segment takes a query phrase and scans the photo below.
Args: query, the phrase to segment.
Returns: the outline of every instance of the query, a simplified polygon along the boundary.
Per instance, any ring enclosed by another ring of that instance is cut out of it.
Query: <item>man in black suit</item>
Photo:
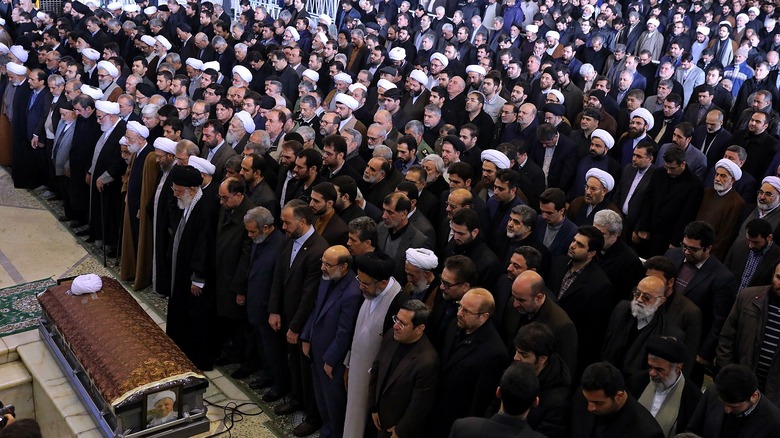
[[[771,284],[774,267],[780,259],[780,247],[773,242],[773,232],[772,227],[766,220],[757,218],[748,222],[745,226],[745,242],[741,242],[732,246],[724,261],[724,265],[729,268],[739,283],[738,290],[750,287]]]
[[[714,167],[715,163],[723,157],[723,154],[728,146],[732,145],[732,134],[723,127],[724,115],[720,109],[713,109],[706,114],[705,122],[695,129],[693,139],[691,144],[695,147],[702,151],[707,158],[707,164],[708,168]]]
[[[568,191],[574,179],[577,165],[577,151],[574,142],[569,138],[558,133],[556,128],[548,124],[540,125],[536,130],[536,134],[540,147],[532,147],[529,151],[530,158],[544,171],[546,187],[557,187],[564,191]],[[546,150],[553,149],[552,156],[548,159],[546,156]]]
[[[685,227],[682,248],[674,248],[667,251],[666,255],[678,268],[674,292],[684,295],[693,301],[702,310],[702,341],[696,354],[696,363],[690,379],[700,384],[703,377],[704,367],[712,363],[721,330],[734,302],[737,284],[733,274],[716,258],[710,254],[715,238],[714,230],[710,224],[696,220]]]
[[[289,66],[287,58],[284,52],[280,50],[277,50],[270,53],[268,57],[276,72],[282,85],[282,92],[285,98],[290,102],[296,102],[299,96],[298,87],[301,79],[292,67]]]
[[[278,415],[289,415],[300,409],[305,409],[305,421],[298,426],[312,433],[319,429],[321,422],[314,397],[313,390],[310,360],[301,354],[299,335],[314,306],[321,272],[321,257],[329,243],[314,230],[314,216],[309,205],[297,198],[286,204],[281,213],[282,228],[289,237],[279,255],[280,262],[276,266],[268,304],[269,323],[274,331],[286,333],[288,362],[291,386],[291,399],[286,403],[275,407],[274,412]]]
[[[613,195],[614,202],[624,215],[623,238],[629,239],[638,221],[643,199],[648,187],[653,173],[656,169],[653,165],[654,146],[651,142],[644,141],[639,143],[633,151],[632,162],[624,167],[621,178],[617,185]]]
[[[334,207],[338,196],[338,193],[333,184],[328,182],[323,182],[313,186],[312,189],[309,204],[316,219],[314,226],[317,231],[331,246],[342,245],[346,245],[348,237],[347,225],[341,217],[337,214]]]
[[[571,438],[588,438],[592,437],[611,438],[618,438],[630,436],[637,438],[661,438],[665,437],[659,425],[650,413],[638,403],[636,399],[628,393],[623,377],[618,369],[607,362],[601,362],[590,365],[583,374],[581,390],[576,391],[571,420]]]
[[[535,438],[545,436],[532,430],[525,419],[533,406],[539,392],[539,386],[533,366],[522,363],[515,363],[505,370],[496,393],[501,401],[499,412],[489,418],[485,418],[481,415],[456,420],[450,432],[450,438],[470,438],[484,436],[488,436],[492,438]]]
[[[551,269],[549,287],[561,308],[567,313],[577,329],[579,342],[578,351],[577,368],[573,373],[575,382],[583,369],[597,360],[603,342],[608,321],[616,300],[612,291],[612,285],[595,260],[604,246],[604,238],[601,232],[593,226],[578,227],[577,232],[572,240],[566,257],[560,257],[554,261]]]
[[[448,329],[441,352],[442,369],[436,406],[430,425],[431,436],[447,437],[453,422],[460,417],[483,415],[496,395],[494,389],[498,384],[500,373],[510,361],[501,339],[493,323],[489,321],[495,310],[495,303],[492,295],[487,289],[475,288],[463,295],[458,304],[457,323]]]

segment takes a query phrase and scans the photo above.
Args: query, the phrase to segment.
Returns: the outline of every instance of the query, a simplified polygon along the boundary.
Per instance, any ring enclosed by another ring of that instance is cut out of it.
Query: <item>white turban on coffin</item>
[[[69,294],[76,295],[95,293],[102,289],[102,280],[97,274],[84,274],[76,277],[71,284]]]
[[[607,191],[611,191],[614,187],[615,182],[613,177],[607,172],[597,168],[591,168],[586,174],[586,180],[592,177],[598,179]]]

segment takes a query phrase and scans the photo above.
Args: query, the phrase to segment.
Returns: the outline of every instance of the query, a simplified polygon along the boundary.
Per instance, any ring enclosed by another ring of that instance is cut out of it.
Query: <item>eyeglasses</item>
[[[410,324],[407,324],[402,321],[395,315],[394,314],[391,318],[393,323],[396,324],[398,324],[401,328],[405,328]]]
[[[767,191],[759,190],[755,193],[757,193],[757,196],[761,197],[762,196],[767,198],[771,198],[775,196],[775,194],[771,192]]]
[[[222,202],[226,202],[230,200],[234,195],[230,194],[232,195],[218,195],[219,200]]]
[[[680,245],[683,251],[687,251],[691,253],[696,253],[703,250],[703,248],[697,247],[692,247],[687,245],[683,243],[680,244]]]
[[[636,289],[635,288],[632,294],[634,298],[640,300],[644,302],[650,302],[658,298],[660,298],[663,296],[654,296],[644,292],[641,292]]]
[[[465,281],[460,282],[456,283],[451,283],[445,280],[441,279],[441,285],[443,289],[448,289],[465,283]]]
[[[321,260],[321,264],[327,268],[330,269],[339,265],[339,263],[335,264],[330,264],[323,260]],[[360,281],[359,278],[358,281]]]
[[[379,282],[379,280],[375,280],[371,282],[365,282],[360,279],[359,276],[355,276],[356,280],[360,283],[360,285],[367,287],[371,286]]]
[[[457,302],[456,304],[458,308],[458,311],[463,313],[465,315],[469,315],[474,316],[483,314],[489,312],[473,312],[468,310],[459,303],[461,302]]]

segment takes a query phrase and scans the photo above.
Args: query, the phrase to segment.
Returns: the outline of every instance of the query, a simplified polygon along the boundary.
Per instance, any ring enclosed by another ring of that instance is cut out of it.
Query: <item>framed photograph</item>
[[[182,408],[181,399],[182,387],[179,385],[155,392],[148,393],[144,395],[143,406],[143,415],[142,424],[147,428],[158,426],[181,418],[182,414],[181,410]]]

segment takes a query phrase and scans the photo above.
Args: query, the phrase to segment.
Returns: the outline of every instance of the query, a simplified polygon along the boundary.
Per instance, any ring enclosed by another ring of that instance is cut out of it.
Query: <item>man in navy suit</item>
[[[322,275],[314,310],[308,319],[301,335],[303,353],[312,359],[313,364],[312,371],[315,397],[323,423],[321,436],[343,436],[347,394],[343,383],[345,370],[344,360],[351,345],[355,325],[362,298],[358,282],[352,271],[352,258],[346,246],[337,245],[329,248],[323,253],[321,267]]]
[[[550,256],[553,258],[565,255],[572,240],[576,232],[577,227],[565,216],[566,204],[566,197],[564,192],[557,188],[549,188],[543,192],[540,198],[540,210],[542,214],[538,220],[533,234],[550,250]]]

